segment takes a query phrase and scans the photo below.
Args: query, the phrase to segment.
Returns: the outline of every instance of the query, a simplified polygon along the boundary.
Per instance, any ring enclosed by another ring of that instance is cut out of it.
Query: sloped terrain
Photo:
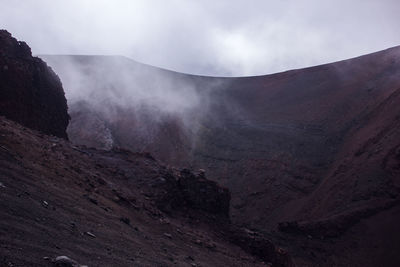
[[[87,56],[48,56],[44,57],[57,71],[65,84],[67,95],[71,95],[72,124],[75,129],[96,117],[109,130],[114,146],[150,152],[165,163],[175,166],[190,166],[193,170],[204,168],[208,177],[221,183],[232,191],[231,211],[233,223],[263,231],[277,242],[289,248],[299,265],[332,266],[377,266],[380,261],[386,266],[397,266],[400,261],[395,252],[400,239],[393,233],[398,220],[399,174],[399,142],[400,47],[340,62],[264,76],[235,78],[202,77],[171,72],[145,65],[123,58]],[[156,92],[161,85],[175,85],[165,87],[168,96],[185,92],[187,102],[181,101],[176,103],[179,109],[171,110],[145,98],[136,103],[129,92],[141,89]],[[80,144],[88,144],[97,130],[79,131],[70,130],[71,141]],[[74,93],[77,78],[95,97],[83,97]],[[77,116],[83,109],[89,109],[84,120]],[[189,107],[181,108],[181,103],[190,103]]]
[[[0,262],[2,266],[54,266],[51,260],[60,255],[66,255],[82,264],[95,266],[265,266],[266,256],[276,266],[291,266],[288,256],[265,239],[259,243],[268,245],[261,254],[251,250],[255,237],[246,234],[243,230],[230,226],[228,213],[229,201],[229,192],[214,183],[187,171],[167,169],[149,155],[120,150],[106,152],[74,146],[62,139],[33,131],[1,117],[0,128],[0,194],[1,198],[0,211],[2,218],[0,224]],[[239,248],[259,256],[257,258]],[[201,200],[203,193],[208,202]]]

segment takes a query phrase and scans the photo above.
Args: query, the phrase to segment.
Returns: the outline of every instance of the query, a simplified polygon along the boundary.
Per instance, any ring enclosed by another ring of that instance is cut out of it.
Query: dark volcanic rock
[[[203,173],[196,175],[188,169],[182,169],[179,174],[173,175],[166,175],[162,178],[164,182],[155,185],[161,189],[158,195],[158,206],[165,211],[171,211],[185,209],[194,209],[204,211],[211,214],[229,218],[229,209],[231,196],[229,190],[220,186],[215,182],[205,178]]]
[[[33,129],[39,130],[45,133],[64,138],[67,138],[66,129],[69,121],[69,117],[67,111],[67,103],[61,83],[57,75],[49,68],[45,62],[36,57],[32,57],[31,51],[28,45],[24,42],[20,42],[11,36],[11,34],[4,30],[0,30],[0,114],[6,117]]]

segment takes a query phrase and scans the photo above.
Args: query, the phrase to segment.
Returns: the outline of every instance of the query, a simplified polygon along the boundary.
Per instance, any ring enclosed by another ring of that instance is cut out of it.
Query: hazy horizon
[[[400,4],[394,0],[341,1],[287,0],[276,3],[268,1],[219,1],[215,3],[211,1],[129,1],[125,0],[109,1],[103,0],[94,2],[87,0],[56,1],[44,0],[36,0],[14,1],[0,0],[2,11],[0,26],[13,34],[17,39],[25,41],[30,45],[34,54],[121,55],[139,62],[179,72],[201,75],[216,76],[243,76],[268,74],[338,61],[386,49],[400,44],[400,34],[398,33]]]

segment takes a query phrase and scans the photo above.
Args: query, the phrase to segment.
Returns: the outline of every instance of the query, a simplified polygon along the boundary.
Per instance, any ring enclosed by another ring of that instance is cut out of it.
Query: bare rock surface
[[[69,121],[69,117],[67,111],[67,103],[62,86],[59,78],[45,62],[36,57],[32,57],[31,50],[25,42],[21,42],[12,37],[11,34],[4,30],[0,30],[0,114],[31,128],[42,131],[42,132],[64,138],[67,138],[66,129]]]

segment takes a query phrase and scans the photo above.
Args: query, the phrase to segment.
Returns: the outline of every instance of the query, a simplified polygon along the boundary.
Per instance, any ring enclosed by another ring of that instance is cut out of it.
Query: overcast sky
[[[237,0],[94,0],[0,0],[0,28],[5,28],[20,40],[25,40],[32,48],[34,54],[108,54],[123,55],[142,62],[187,73],[224,76],[255,75],[271,73],[340,60],[400,45],[400,0],[277,0],[273,1]]]

